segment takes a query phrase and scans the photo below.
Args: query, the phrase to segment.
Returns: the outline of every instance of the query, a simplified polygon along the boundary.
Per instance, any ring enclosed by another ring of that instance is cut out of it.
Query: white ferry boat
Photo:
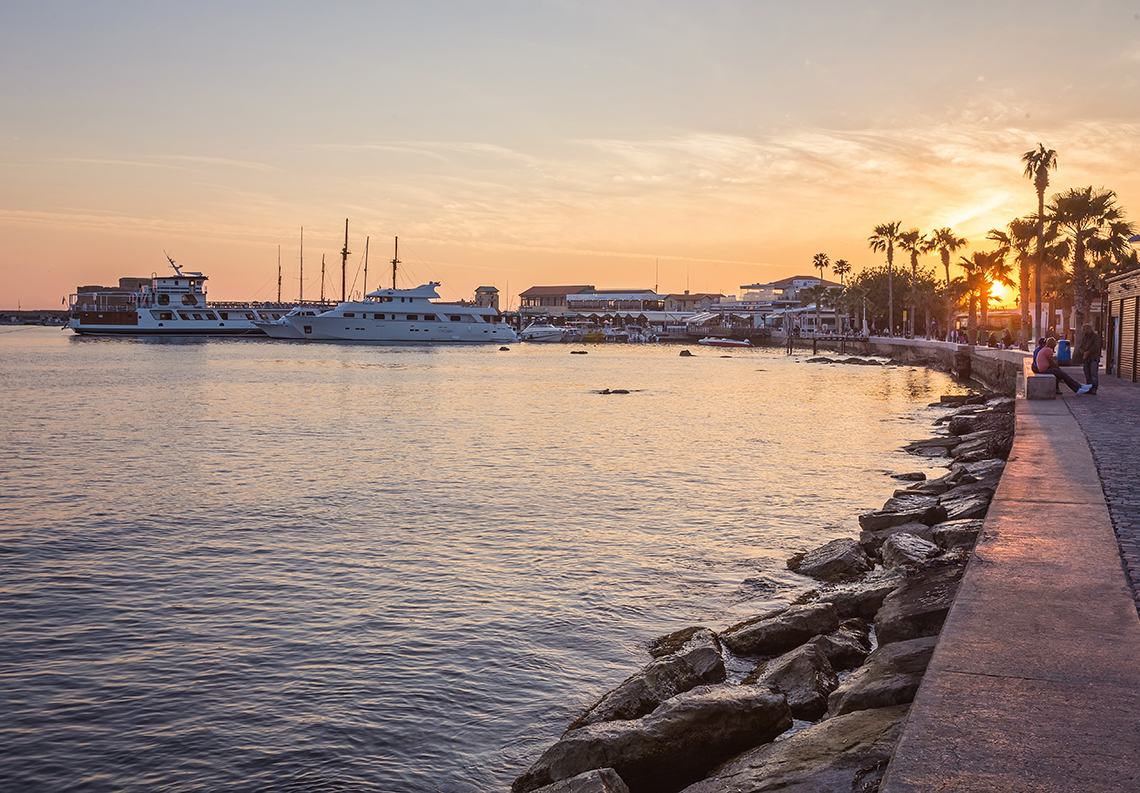
[[[256,320],[253,324],[271,338],[321,341],[388,342],[482,342],[505,343],[517,341],[517,332],[503,321],[495,307],[431,302],[438,296],[436,281],[410,289],[383,288],[368,293],[363,300],[343,302],[330,310],[318,313],[302,306],[282,316],[279,321]]]
[[[208,302],[206,296],[206,276],[199,272],[184,272],[171,260],[173,276],[152,276],[148,278],[120,278],[118,287],[82,286],[69,298],[70,319],[66,327],[81,335],[169,336],[265,336],[254,321],[272,321],[281,318],[297,304],[289,303]],[[331,304],[308,304],[314,312],[326,310]]]

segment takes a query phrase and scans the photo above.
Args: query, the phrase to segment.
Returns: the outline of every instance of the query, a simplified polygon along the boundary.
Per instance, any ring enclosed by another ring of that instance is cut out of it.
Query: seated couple
[[[1092,384],[1082,386],[1069,375],[1058,365],[1055,355],[1056,339],[1050,337],[1039,346],[1035,352],[1034,360],[1032,368],[1037,373],[1054,375],[1058,380],[1066,383],[1075,394],[1087,394],[1094,388]]]

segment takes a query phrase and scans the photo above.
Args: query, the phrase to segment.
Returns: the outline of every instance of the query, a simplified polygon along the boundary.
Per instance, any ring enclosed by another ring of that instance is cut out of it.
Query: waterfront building
[[[691,293],[687,290],[681,294],[669,294],[664,297],[664,310],[671,312],[701,312],[708,311],[713,306],[720,303],[725,296],[719,293]]]
[[[499,311],[499,291],[494,286],[478,286],[475,292],[474,301],[475,306],[483,308],[492,308]]]
[[[523,317],[544,316],[560,316],[573,312],[568,311],[567,302],[568,296],[594,290],[594,285],[570,285],[568,286],[534,286],[519,294],[520,304],[519,312]]]
[[[1134,382],[1140,382],[1140,284],[1140,268],[1111,278],[1107,279],[1107,307],[1104,340],[1106,345],[1105,358],[1106,373]]]

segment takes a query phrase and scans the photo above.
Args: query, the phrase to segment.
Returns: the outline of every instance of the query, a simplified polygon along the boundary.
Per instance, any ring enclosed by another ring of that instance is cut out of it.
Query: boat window
[[[263,312],[258,312],[258,316],[263,320],[268,320],[269,318],[267,314]]]
[[[406,319],[410,321],[414,321],[418,319],[418,315],[414,314],[407,314]]]
[[[354,312],[345,312],[343,315],[344,317],[349,318],[355,317],[355,316]]]
[[[158,304],[164,306],[169,304],[169,295],[165,294],[160,294],[158,297]]]
[[[273,313],[272,316],[274,320],[279,320],[281,317],[281,315],[277,313]]]
[[[434,314],[425,314],[424,316],[424,320],[427,321],[435,321],[436,318]]]
[[[205,319],[210,320],[215,320],[216,318],[213,312],[205,312]]]
[[[224,312],[218,311],[218,315],[221,320],[227,320],[229,319],[228,312]]]
[[[195,320],[202,320],[203,318],[201,314],[197,313],[193,313],[192,315]]]
[[[453,322],[459,322],[462,317],[461,317],[457,314],[453,314],[447,319],[449,319]]]
[[[183,312],[179,312],[179,316],[184,320],[190,320],[191,318],[188,314]]]
[[[379,320],[383,320],[385,315],[383,314],[375,314],[375,319]]]
[[[194,295],[190,294],[184,294],[182,297],[182,304],[189,306],[196,306],[198,301]]]
[[[248,320],[253,320],[256,318],[254,313],[250,312],[245,312],[245,318]]]

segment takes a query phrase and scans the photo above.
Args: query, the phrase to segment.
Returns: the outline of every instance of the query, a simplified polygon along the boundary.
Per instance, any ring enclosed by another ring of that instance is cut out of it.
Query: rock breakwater
[[[767,611],[719,631],[697,625],[654,640],[650,649],[653,660],[585,711],[512,785],[512,793],[579,793],[627,790],[631,793],[709,793],[732,790],[875,791],[898,740],[905,717],[927,667],[1003,469],[1013,437],[1013,400],[985,394],[945,404],[954,410],[936,422],[949,432],[905,447],[931,464],[941,457],[947,474],[931,479],[910,474],[882,508],[859,516],[860,537],[842,537],[789,558],[789,568],[820,583],[787,606]],[[726,680],[726,657],[734,668],[753,667],[739,684]]]

